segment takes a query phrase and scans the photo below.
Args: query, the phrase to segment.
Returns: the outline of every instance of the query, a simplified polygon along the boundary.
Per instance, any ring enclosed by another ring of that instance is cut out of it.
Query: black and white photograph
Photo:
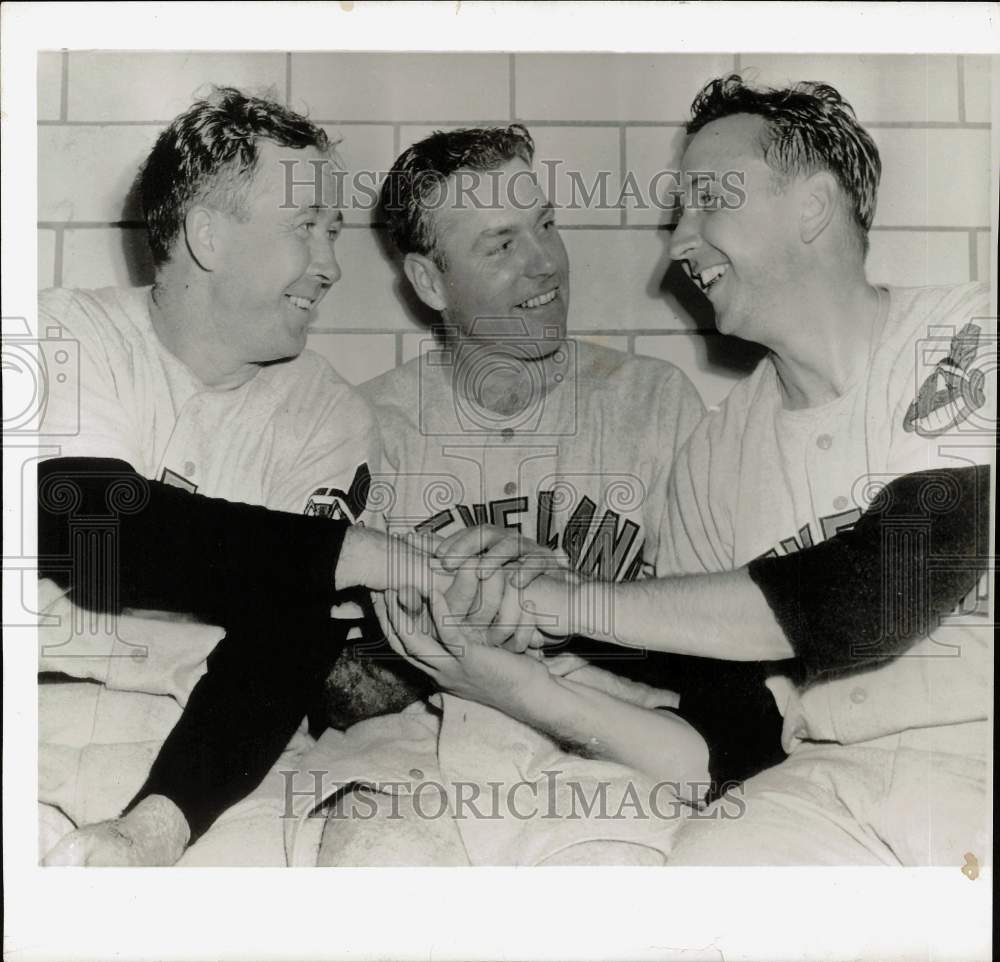
[[[576,4],[20,4],[4,8],[4,864],[9,958],[990,959],[997,376],[998,4]],[[111,18],[101,43],[86,9]]]

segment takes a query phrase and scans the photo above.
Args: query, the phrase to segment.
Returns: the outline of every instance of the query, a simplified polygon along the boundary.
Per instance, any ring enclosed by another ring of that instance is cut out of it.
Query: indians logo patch
[[[972,366],[979,348],[980,328],[969,322],[952,338],[948,356],[938,362],[933,370],[920,387],[903,420],[903,427],[906,432],[933,437],[949,431],[968,418],[985,403],[985,371]]]
[[[356,524],[366,505],[371,484],[371,476],[367,464],[362,464],[357,470],[348,492],[332,487],[318,488],[310,497],[304,512],[307,516],[317,516],[335,520],[345,520]]]

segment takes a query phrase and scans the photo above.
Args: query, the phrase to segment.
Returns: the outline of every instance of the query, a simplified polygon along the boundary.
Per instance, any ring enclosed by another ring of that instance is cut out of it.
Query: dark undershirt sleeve
[[[321,695],[323,682],[340,655],[351,623],[331,620],[328,604],[292,606],[231,624],[208,660],[208,669],[193,690],[183,714],[164,743],[142,788],[125,809],[126,814],[148,795],[159,794],[170,798],[184,815],[191,832],[190,843],[195,842],[225,810],[252,792],[279,758],[311,705]]]
[[[304,516],[202,496],[141,477],[127,462],[109,459],[63,458],[42,462],[38,469],[40,573],[73,590],[73,600],[85,608],[116,611],[129,607],[184,612],[226,628],[236,619],[263,617],[276,606],[335,600],[333,577],[347,523]]]
[[[41,463],[38,474],[40,574],[72,589],[74,602],[86,608],[115,611],[130,607],[185,612],[225,628],[227,633],[208,658],[208,670],[195,686],[182,716],[160,750],[149,777],[126,811],[151,794],[162,794],[178,804],[196,841],[224,810],[250,793],[275,763],[308,710],[322,692],[323,681],[341,653],[351,623],[330,619],[333,602],[359,599],[359,589],[335,593],[332,578],[347,524],[204,497],[142,478],[126,462],[107,459],[58,459]]]
[[[988,565],[990,476],[988,465],[921,472],[898,477],[884,489],[854,527],[818,545],[780,558],[761,558],[750,563],[747,571],[766,599],[804,669],[806,679],[863,669],[897,656],[929,632],[972,589]]]

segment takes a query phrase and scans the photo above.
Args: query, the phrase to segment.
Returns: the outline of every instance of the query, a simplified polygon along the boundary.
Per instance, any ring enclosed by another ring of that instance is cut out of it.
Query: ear
[[[807,178],[802,185],[802,201],[799,226],[800,238],[804,244],[811,244],[824,232],[836,213],[840,200],[840,188],[835,178],[829,172],[821,171]]]
[[[203,206],[194,206],[187,212],[184,222],[184,236],[186,245],[192,257],[198,265],[207,271],[215,270],[219,260],[221,243],[219,216],[218,212]]]
[[[411,252],[405,256],[403,264],[404,273],[421,301],[433,310],[440,312],[447,308],[446,287],[442,273],[432,259],[424,255]]]

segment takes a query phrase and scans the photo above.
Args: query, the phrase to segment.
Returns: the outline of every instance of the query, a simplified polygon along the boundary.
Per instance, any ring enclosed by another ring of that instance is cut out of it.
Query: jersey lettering
[[[758,556],[759,559],[774,558],[794,553],[805,548],[812,547],[816,544],[810,523],[806,523],[798,530],[797,534],[780,540],[777,547],[772,547]],[[826,540],[839,532],[852,528],[858,521],[863,513],[857,507],[846,511],[821,517],[819,521],[822,536],[821,540]]]
[[[164,467],[161,474],[160,481],[165,484],[179,488],[192,493],[197,493],[198,486],[186,478],[168,468]]]
[[[474,504],[472,507],[472,513],[466,505],[456,505],[456,510],[458,511],[463,524],[467,527],[472,527],[487,524],[487,506],[482,504]]]
[[[615,581],[619,572],[640,529],[631,520],[626,520],[620,535],[616,537],[619,525],[620,517],[617,513],[609,510],[604,515],[600,522],[578,569],[584,576],[597,578],[604,581]]]
[[[528,503],[527,498],[522,496],[493,502],[490,505],[490,516],[492,525],[515,530],[521,532],[522,526],[520,522],[514,522],[510,521],[511,516],[527,512]]]
[[[535,541],[551,550],[563,549],[571,566],[586,576],[608,581],[619,580],[634,580],[641,574],[651,574],[652,566],[644,561],[643,554],[645,543],[640,537],[639,524],[609,509],[598,518],[598,505],[586,495],[575,506],[566,523],[564,530],[560,533],[554,508],[555,491],[539,491],[538,496]],[[488,524],[520,532],[524,530],[523,517],[530,513],[530,500],[525,495],[494,500],[486,504],[458,504],[440,511],[414,526],[416,531],[438,533],[456,524],[466,528]]]

